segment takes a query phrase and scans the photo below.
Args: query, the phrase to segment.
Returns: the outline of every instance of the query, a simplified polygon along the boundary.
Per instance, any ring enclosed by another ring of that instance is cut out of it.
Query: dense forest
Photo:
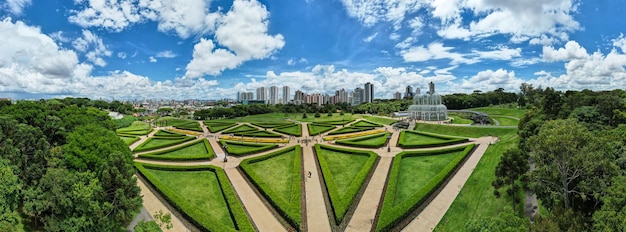
[[[512,197],[512,208],[522,199],[517,193],[521,189],[535,193],[545,211],[536,216],[532,224],[524,223],[513,215],[504,214],[499,218],[486,218],[479,222],[468,222],[468,229],[472,231],[578,231],[626,231],[626,124],[626,92],[621,90],[594,92],[589,90],[560,92],[550,88],[536,88],[528,84],[523,84],[520,89],[521,102],[526,103],[529,110],[520,122],[518,131],[520,138],[517,148],[506,151],[496,169],[497,180],[492,184],[496,189],[494,194],[499,197],[502,191]]]
[[[116,102],[93,101],[82,98],[68,98],[61,100],[19,101],[14,104],[6,101],[0,103],[0,181],[0,231],[121,231],[139,211],[142,201],[136,181],[131,152],[124,142],[117,137],[114,131],[116,124],[103,109],[110,109],[125,112],[132,110],[132,106]]]

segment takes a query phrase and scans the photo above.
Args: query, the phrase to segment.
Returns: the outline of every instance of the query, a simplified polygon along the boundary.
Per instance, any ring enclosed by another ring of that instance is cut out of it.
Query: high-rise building
[[[435,87],[433,82],[430,82],[429,85],[429,90],[428,94],[435,94]]]
[[[402,93],[398,91],[398,93],[397,91],[394,95],[394,99],[395,99],[397,100],[402,99]]]
[[[406,87],[405,96],[404,94],[405,98],[408,98],[406,97],[410,98],[414,96],[413,89],[413,87],[409,85],[409,86]]]
[[[416,94],[416,96],[421,94],[421,89],[420,88],[416,88],[415,96]]]
[[[365,93],[364,102],[368,103],[373,101],[374,99],[374,87],[372,83],[368,82],[367,82],[364,87],[365,87]]]
[[[294,104],[299,105],[303,103],[305,103],[305,94],[301,90],[297,90],[294,95]]]
[[[256,89],[256,93],[257,95],[256,100],[263,101],[267,101],[267,92],[265,87],[260,87]]]
[[[271,86],[269,90],[269,100],[268,104],[275,105],[279,103],[279,97],[278,92],[279,94],[278,87],[276,86]]]
[[[253,92],[238,92],[237,95],[237,102],[242,102],[248,100],[254,100],[253,97]]]
[[[288,86],[283,86],[282,91],[282,104],[287,104],[289,103],[290,91],[290,87]]]
[[[363,88],[358,87],[354,90],[353,94],[353,98],[351,103],[353,106],[358,105],[364,102],[364,97],[365,93]]]

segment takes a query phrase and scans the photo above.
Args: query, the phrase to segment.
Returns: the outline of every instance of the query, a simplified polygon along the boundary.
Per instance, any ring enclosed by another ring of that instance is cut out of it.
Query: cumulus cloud
[[[158,62],[157,61],[157,59],[155,57],[151,56],[149,58],[149,62],[154,63]]]
[[[563,48],[555,49],[550,46],[543,46],[543,59],[550,62],[555,61],[563,61],[577,59],[583,59],[588,57],[586,49],[582,47],[575,41],[568,41]]]
[[[103,57],[109,57],[112,55],[112,51],[107,48],[100,37],[88,30],[82,30],[82,36],[73,41],[72,44],[75,49],[80,52],[85,53],[85,55],[89,61],[98,66],[103,67],[107,65],[107,64]]]
[[[3,4],[1,6],[14,15],[20,15],[22,14],[24,9],[32,4],[32,0],[5,0],[7,1]]]
[[[420,62],[429,60],[434,59],[450,59],[452,64],[457,64],[461,63],[468,64],[472,64],[478,62],[478,60],[465,58],[465,55],[451,51],[455,47],[445,47],[442,43],[438,42],[433,42],[426,47],[422,46],[412,47],[408,49],[401,52],[402,57],[404,58],[405,62]]]
[[[621,53],[626,53],[626,38],[623,34],[619,34],[621,35],[617,38],[612,40],[613,44],[614,47],[618,47],[623,52]]]
[[[228,13],[219,19],[215,33],[215,40],[207,39],[202,38],[194,47],[193,58],[186,67],[187,71],[184,77],[195,78],[205,75],[217,75],[226,69],[232,69],[249,60],[263,59],[269,57],[277,50],[282,48],[285,43],[282,34],[272,35],[267,33],[269,21],[268,22],[269,14],[265,6],[256,1],[249,1],[242,0],[233,2],[233,6]],[[215,46],[217,42],[219,46]]]
[[[456,90],[455,92],[470,92],[476,90],[491,91],[502,87],[505,91],[517,91],[519,87],[524,80],[516,76],[515,72],[502,69],[494,70],[488,69],[486,70],[480,71],[475,75],[458,83],[448,83],[450,88]]]
[[[397,25],[404,20],[406,14],[415,12],[421,8],[424,4],[422,0],[341,0],[347,12],[350,16],[358,19],[363,25],[371,26],[381,21],[391,22]],[[395,30],[400,29],[396,27]]]
[[[164,50],[166,51],[161,51],[156,54],[155,56],[159,58],[174,58],[178,56],[178,54],[174,53],[175,52],[168,50]]]

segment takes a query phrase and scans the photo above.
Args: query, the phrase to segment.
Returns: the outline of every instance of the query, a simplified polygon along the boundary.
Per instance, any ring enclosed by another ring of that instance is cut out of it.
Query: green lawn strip
[[[292,135],[298,137],[302,135],[302,125],[300,124],[291,124],[289,125],[283,126],[274,128],[274,131],[279,132],[285,134]]]
[[[262,144],[246,143],[236,142],[230,141],[220,140],[220,143],[224,146],[226,145],[227,149],[226,149],[229,155],[239,156],[258,153],[276,148],[279,146],[276,144]]]
[[[504,116],[496,115],[490,115],[491,118],[496,120],[499,122],[499,126],[518,126],[519,122],[519,120]]]
[[[246,132],[259,131],[259,129],[255,127],[245,124],[241,124],[241,125],[234,127],[224,131],[222,131],[222,134],[228,134],[233,133]]]
[[[324,120],[316,121],[314,122],[318,124],[335,125],[345,125],[354,121],[355,120],[351,119],[349,120]]]
[[[156,152],[138,155],[139,158],[161,160],[171,160],[175,161],[192,160],[202,160],[211,159],[216,156],[213,150],[210,145],[209,140],[203,139],[186,145],[181,147],[178,147]]]
[[[137,135],[146,135],[153,131],[153,128],[151,127],[147,130],[143,129],[137,130],[117,130],[116,133],[119,134]]]
[[[454,201],[434,231],[464,231],[468,221],[484,218],[494,218],[507,207],[511,207],[511,199],[507,194],[503,194],[498,198],[493,194],[494,190],[492,183],[495,179],[495,170],[503,153],[508,149],[516,147],[519,138],[516,133],[511,133],[500,137],[500,141],[492,145],[488,148]]]
[[[301,196],[302,191],[301,186],[302,182],[301,167],[301,146],[293,146],[266,155],[245,160],[241,162],[240,166],[246,175],[260,191],[261,193],[294,228],[301,228]]]
[[[139,140],[140,140],[140,138],[136,136],[126,136],[118,135],[119,138],[123,140],[126,145],[130,145]]]
[[[259,127],[266,128],[273,128],[286,126],[294,124],[293,122],[254,122],[250,124],[252,124]]]
[[[320,165],[323,177],[329,196],[335,217],[335,224],[340,224],[344,217],[349,207],[353,202],[356,195],[360,189],[365,179],[371,170],[378,156],[374,152],[368,151],[362,151],[333,147],[325,145],[315,144],[316,156]]]
[[[409,131],[405,130],[400,133],[398,145],[403,148],[419,148],[434,147],[451,145],[461,143],[467,142],[469,140],[466,138],[458,138],[441,135],[434,134],[425,132],[413,131]]]
[[[132,131],[136,132],[141,131],[148,131],[148,132],[144,134],[148,134],[150,130],[151,132],[152,127],[147,123],[140,121],[134,121],[131,126],[123,128],[117,129],[116,132],[125,132]]]
[[[460,116],[457,114],[453,113],[449,113],[449,117],[453,118],[452,124],[473,124],[474,122],[473,120],[464,118]]]
[[[233,135],[238,136],[254,137],[271,138],[280,138],[284,136],[270,131],[261,130],[259,131],[254,131],[238,132],[232,133]]]
[[[411,151],[403,152],[395,156],[393,162],[388,178],[387,189],[384,196],[383,203],[376,229],[378,231],[389,231],[414,210],[447,178],[468,154],[472,151],[475,145],[471,143],[470,145],[458,148],[451,148],[434,151]],[[420,164],[414,160],[405,163],[403,159],[415,159],[420,159],[424,163]],[[427,157],[429,156],[450,156],[448,157]],[[409,165],[403,168],[404,163]],[[453,154],[460,152],[457,156]]]
[[[238,124],[231,122],[212,121],[205,121],[204,123],[207,127],[210,132],[212,133],[216,133],[218,132],[234,126]]]
[[[417,123],[415,127],[416,131],[428,132],[438,134],[456,136],[476,138],[491,135],[500,137],[509,133],[517,131],[517,128],[488,127],[470,126],[453,126],[445,125],[431,124]]]
[[[314,136],[332,130],[336,128],[336,126],[332,125],[321,124],[309,123],[307,126],[309,131],[309,135],[312,136]]]
[[[362,115],[363,118],[371,122],[373,122],[385,125],[390,125],[398,121],[399,120],[388,118],[378,117],[376,116]]]
[[[370,122],[365,120],[361,120],[357,122],[351,125],[351,126],[360,127],[382,127],[383,125],[378,123]]]
[[[135,166],[141,175],[145,177],[169,202],[193,223],[201,229],[211,231],[254,231],[254,227],[248,218],[243,206],[228,179],[223,169],[213,166],[208,165],[202,166],[174,166],[150,164],[135,162]]]
[[[174,137],[172,138],[180,137],[184,137],[187,135],[183,134],[174,132],[165,130],[158,130],[154,135],[154,136],[163,137]]]
[[[370,127],[352,126],[346,126],[348,127],[343,127],[339,129],[329,132],[328,135],[332,135],[343,134],[359,132],[363,131],[372,130],[376,128],[374,127]]]
[[[179,129],[182,129],[195,131],[202,132],[202,129],[197,121],[193,120],[176,118],[172,117],[162,117],[158,119],[157,118],[157,123],[165,123],[164,127],[165,126],[172,126]]]
[[[133,152],[137,152],[144,151],[153,150],[162,148],[179,144],[189,141],[194,139],[196,137],[186,136],[184,137],[177,138],[165,137],[152,137],[148,138],[145,142],[141,144],[133,150]]]
[[[350,139],[338,140],[334,143],[349,146],[367,148],[379,148],[383,146],[385,144],[390,133],[386,132],[385,133],[381,133],[377,134],[354,138]]]
[[[526,109],[519,109],[515,107],[501,107],[496,106],[492,107],[485,107],[468,109],[471,110],[485,113],[491,116],[492,115],[500,115],[511,116],[516,117],[522,119],[526,111]]]

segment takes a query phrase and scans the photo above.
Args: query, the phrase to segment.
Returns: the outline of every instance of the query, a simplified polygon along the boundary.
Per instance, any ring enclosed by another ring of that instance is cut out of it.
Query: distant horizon
[[[516,92],[522,82],[564,91],[588,89],[599,91],[626,87],[626,30],[623,26],[621,14],[626,6],[608,2],[565,0],[496,2],[487,1],[365,0],[296,0],[292,1],[262,0],[207,1],[200,0],[149,2],[132,0],[112,1],[55,1],[8,0],[0,4],[0,84],[0,95],[18,99],[80,97],[95,99],[137,99],[141,98],[204,99],[236,98],[237,91],[253,91],[259,87],[290,85],[291,89],[314,93],[331,94],[340,88],[351,89],[369,82],[373,83],[377,100],[393,98],[393,94],[409,85],[426,88],[428,82],[434,82],[440,94],[470,93],[474,90],[492,91],[498,88]]]

